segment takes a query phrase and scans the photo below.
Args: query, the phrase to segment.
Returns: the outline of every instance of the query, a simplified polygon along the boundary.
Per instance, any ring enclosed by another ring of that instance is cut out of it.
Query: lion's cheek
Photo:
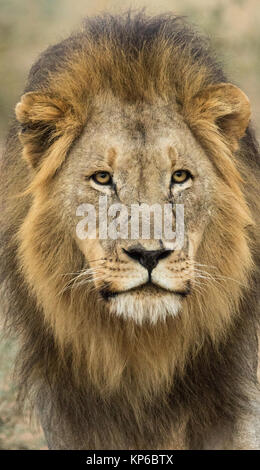
[[[106,255],[104,249],[101,244],[99,239],[98,238],[92,239],[86,239],[82,240],[77,237],[76,242],[79,248],[84,255],[86,261],[89,266],[95,268],[98,261],[103,261],[106,259]]]
[[[195,258],[200,245],[203,237],[204,229],[205,228],[200,228],[195,231],[191,231],[189,234],[189,243],[188,252],[190,260]]]

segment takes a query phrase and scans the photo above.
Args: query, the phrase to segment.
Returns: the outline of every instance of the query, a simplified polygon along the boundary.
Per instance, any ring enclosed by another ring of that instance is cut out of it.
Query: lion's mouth
[[[184,298],[188,296],[191,292],[191,282],[188,280],[183,290],[176,290],[166,289],[157,285],[150,281],[138,286],[124,290],[116,291],[112,290],[107,287],[101,288],[100,293],[104,300],[108,301],[112,298],[128,293],[134,293],[138,295],[149,295],[156,296],[168,293]]]

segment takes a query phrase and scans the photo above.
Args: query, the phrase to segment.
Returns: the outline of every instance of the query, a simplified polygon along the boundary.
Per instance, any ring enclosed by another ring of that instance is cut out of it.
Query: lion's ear
[[[251,109],[249,100],[245,93],[233,84],[227,83],[219,83],[221,84],[210,85],[197,94],[193,99],[192,107],[196,114],[196,118],[198,121],[197,125],[199,125],[199,120],[207,121],[209,124],[213,124],[222,133],[233,148],[237,148],[239,139],[243,137],[248,126],[251,113]]]
[[[21,125],[19,136],[23,146],[23,156],[31,166],[35,168],[39,166],[46,155],[57,140],[63,135],[66,128],[73,128],[73,122],[71,110],[68,105],[59,99],[40,92],[30,92],[23,95],[20,102],[16,106],[16,116]]]

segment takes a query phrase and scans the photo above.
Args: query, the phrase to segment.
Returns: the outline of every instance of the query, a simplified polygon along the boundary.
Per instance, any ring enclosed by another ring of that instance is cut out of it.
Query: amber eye
[[[191,178],[191,174],[189,171],[185,170],[178,170],[174,172],[172,176],[172,183],[175,184],[180,184],[185,182],[189,179]]]
[[[91,176],[93,181],[99,184],[103,185],[107,185],[111,184],[112,180],[112,178],[109,172],[98,172]]]

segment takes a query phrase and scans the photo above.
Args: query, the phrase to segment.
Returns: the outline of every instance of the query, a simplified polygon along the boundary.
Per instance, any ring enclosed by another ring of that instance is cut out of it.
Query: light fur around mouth
[[[110,298],[109,307],[111,313],[126,319],[132,319],[138,324],[142,324],[147,321],[152,324],[154,324],[161,320],[165,320],[167,316],[177,316],[181,309],[181,301],[176,295],[167,293],[160,297],[156,296],[151,297],[147,295],[137,295],[134,293],[126,292]]]
[[[111,314],[114,314],[127,320],[131,319],[135,322],[140,325],[146,322],[154,324],[158,321],[164,321],[169,316],[175,317],[180,313],[183,301],[191,292],[191,282],[188,281],[184,290],[180,291],[175,291],[163,288],[156,284],[149,282],[127,290],[125,291],[117,291],[113,292],[108,289],[101,290],[101,297],[107,302],[107,306]]]

